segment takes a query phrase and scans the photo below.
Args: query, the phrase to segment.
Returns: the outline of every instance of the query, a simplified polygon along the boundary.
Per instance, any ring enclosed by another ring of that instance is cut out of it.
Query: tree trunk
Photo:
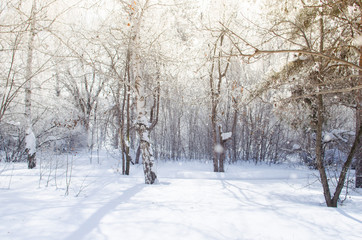
[[[326,201],[326,205],[329,207],[336,207],[337,205],[332,201],[331,196],[328,180],[324,164],[323,147],[322,138],[324,118],[324,110],[323,95],[319,94],[316,98],[316,116],[314,116],[316,128],[316,142],[315,147],[317,167],[319,171],[320,175],[320,179],[322,184],[324,196]],[[320,52],[324,52],[324,22],[323,17],[324,13],[322,8],[321,15],[319,22],[320,24]],[[319,72],[320,78],[322,71],[322,67],[320,67]],[[322,81],[316,77],[316,82],[321,83]]]
[[[345,181],[347,173],[352,163],[353,157],[355,153],[360,146],[362,131],[362,125],[360,125],[360,126],[357,133],[356,134],[354,142],[352,146],[349,154],[346,161],[343,166],[339,177],[337,186],[332,201],[332,205],[335,207],[337,207],[337,203],[339,199],[340,194],[344,186]]]
[[[31,23],[30,24],[28,45],[27,60],[26,71],[25,96],[25,109],[26,127],[25,146],[25,150],[27,154],[27,160],[29,169],[36,167],[36,139],[32,129],[32,116],[31,107],[32,99],[31,101],[32,94],[31,96],[32,90],[32,79],[33,75],[32,70],[33,54],[35,33],[36,13],[36,1],[34,0],[31,11],[30,19]]]
[[[126,110],[126,116],[127,120],[126,127],[126,147],[125,151],[126,157],[126,165],[125,174],[128,175],[129,175],[130,171],[130,164],[132,161],[132,159],[130,155],[130,84],[131,84],[129,71],[129,67],[127,68],[128,74],[128,83],[125,87],[127,90]]]
[[[225,153],[224,146],[221,135],[221,126],[218,126],[218,107],[220,100],[222,80],[226,76],[230,63],[229,58],[224,69],[222,69],[222,49],[221,49],[223,45],[224,33],[221,33],[215,42],[212,55],[214,57],[218,56],[216,64],[215,59],[212,59],[212,63],[211,68],[209,74],[209,82],[211,102],[211,118],[213,146],[213,160],[214,172],[224,172],[224,165]],[[214,84],[214,71],[218,72],[218,76]],[[218,44],[220,48],[217,55]],[[217,69],[215,67],[215,63],[216,65]]]
[[[358,144],[357,147],[355,156],[356,160],[356,172],[355,187],[358,188],[362,188],[362,148],[361,144]],[[361,120],[362,116],[361,99],[362,99],[361,94],[361,90],[358,90],[358,100],[356,112],[356,136],[358,136],[358,128],[359,130],[362,126],[362,122]],[[362,77],[362,74],[359,75]]]
[[[153,166],[153,150],[152,152],[149,136],[150,131],[148,127],[149,127],[149,123],[146,116],[146,105],[145,88],[144,84],[141,80],[139,69],[140,65],[140,60],[138,54],[136,54],[134,64],[135,64],[134,69],[136,96],[137,94],[137,121],[136,125],[137,131],[140,141],[140,148],[143,161],[143,165],[145,180],[145,184],[153,184],[157,179],[156,173],[152,170]]]
[[[216,127],[217,129],[216,118],[216,106],[214,106],[214,102],[212,107],[211,122],[212,131],[213,147],[213,162],[214,172],[219,172],[218,158],[220,147],[217,141],[217,132]]]
[[[140,147],[141,153],[143,160],[143,164],[145,180],[145,184],[153,184],[157,179],[156,173],[152,170],[153,166],[153,150],[152,152],[149,136],[150,131],[148,127],[149,123],[146,117],[146,110],[145,86],[144,86],[139,73],[139,60],[136,59],[140,56],[136,56],[135,59],[137,61],[133,62],[136,64],[134,75],[136,79],[135,84],[136,84],[137,106],[137,121],[136,125],[137,131],[140,141]]]
[[[138,133],[140,137],[141,135],[140,145],[143,161],[143,166],[145,179],[145,183],[148,184],[152,184],[156,182],[157,180],[157,176],[153,170],[152,171],[154,163],[153,155],[150,142],[149,139],[149,132],[146,127],[146,126],[142,124],[138,126]]]
[[[211,119],[212,137],[213,148],[212,146],[213,154],[212,156],[214,172],[219,172],[218,159],[220,147],[218,144],[217,137],[217,104],[218,104],[217,100],[217,96],[214,84],[214,78],[213,74],[215,65],[214,61],[213,61],[209,75],[210,97],[211,95]],[[214,56],[216,52],[216,45],[215,43]]]
[[[134,1],[134,5],[131,6],[131,20],[132,24],[131,35],[131,42],[132,64],[133,62],[132,68],[133,76],[135,80],[135,86],[136,104],[137,112],[136,127],[137,131],[140,141],[140,147],[143,160],[143,164],[145,180],[145,184],[152,184],[157,181],[157,177],[153,170],[153,153],[149,137],[150,128],[150,124],[147,119],[146,108],[146,100],[145,83],[141,73],[141,59],[139,51],[140,35],[140,25],[142,20],[143,10],[147,8],[148,0],[147,0],[143,9],[138,8],[140,6],[139,2]]]
[[[324,196],[328,207],[337,207],[332,203],[330,190],[327,175],[325,169],[323,157],[322,146],[322,134],[324,118],[323,115],[323,96],[319,94],[316,98],[317,102],[317,118],[315,123],[316,125],[316,142],[315,147],[316,157],[317,167],[319,171],[320,175],[320,179],[322,184]]]
[[[139,145],[136,152],[135,164],[139,164],[140,154],[141,156],[141,150]]]
[[[356,152],[356,172],[355,187],[358,188],[362,188],[362,147],[360,143],[357,147]],[[362,123],[362,90],[357,90],[356,93],[356,137],[358,132],[361,127]],[[360,70],[359,73],[359,77],[357,81],[358,85],[362,85],[362,70]],[[359,66],[362,67],[362,45],[359,50],[360,51]],[[362,27],[362,18],[360,23]]]
[[[219,155],[218,166],[218,172],[224,172],[224,164],[226,151],[225,150],[225,145],[226,141],[223,140],[222,135],[222,130],[220,124],[219,126],[219,140],[220,150],[223,150],[217,155]]]
[[[234,110],[233,122],[232,129],[232,161],[234,164],[237,160],[237,150],[236,143],[237,145],[236,139],[237,141],[236,136],[235,131],[236,133],[236,128],[238,121],[238,116],[237,103],[235,103]]]

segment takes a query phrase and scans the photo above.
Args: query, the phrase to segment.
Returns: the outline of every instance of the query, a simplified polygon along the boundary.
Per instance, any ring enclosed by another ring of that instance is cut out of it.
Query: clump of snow
[[[143,132],[142,136],[142,140],[148,142],[150,142],[149,136],[148,132]]]
[[[312,68],[312,71],[317,72],[320,70],[320,63],[318,62],[316,62]]]
[[[356,36],[353,40],[354,43],[358,46],[362,46],[362,35],[357,35],[359,36]]]
[[[306,55],[300,55],[299,58],[301,60],[307,60],[308,58],[308,56]]]
[[[293,144],[292,149],[295,150],[301,150],[301,146],[298,144]]]
[[[30,155],[34,154],[36,151],[36,138],[31,128],[29,128],[26,130],[25,145],[26,143],[25,147]]]
[[[130,147],[130,142],[127,138],[125,141],[125,143],[126,147]]]
[[[349,4],[348,9],[348,13],[351,15],[356,14],[354,13],[359,12],[360,7],[355,3],[351,6]]]
[[[58,140],[58,138],[54,136],[48,136],[45,141],[54,141]]]
[[[221,137],[223,141],[230,139],[232,136],[232,132],[225,132],[227,133],[223,133],[222,132]]]
[[[151,126],[150,125],[150,124],[146,116],[142,115],[144,116],[139,117],[136,123],[139,124],[145,125],[147,127]]]
[[[7,124],[15,126],[20,126],[21,125],[20,122],[10,121],[8,122],[7,123]]]
[[[330,133],[326,133],[324,136],[323,141],[325,142],[329,142],[333,140],[334,139],[335,139],[333,135]]]
[[[342,141],[346,143],[348,142],[348,136],[354,136],[354,132],[349,131],[341,129],[335,129],[330,132],[324,132],[323,135],[323,141],[326,143],[333,141],[337,141],[338,140]]]

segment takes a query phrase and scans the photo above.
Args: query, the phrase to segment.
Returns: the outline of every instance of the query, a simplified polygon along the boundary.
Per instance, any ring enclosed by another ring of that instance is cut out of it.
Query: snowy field
[[[320,185],[314,171],[282,165],[274,166],[243,164],[234,166],[226,165],[226,173],[219,174],[213,173],[211,163],[189,162],[157,162],[157,172],[160,182],[156,185],[143,185],[142,166],[132,166],[131,176],[122,176],[117,172],[116,161],[104,155],[99,158],[94,158],[91,165],[87,156],[68,156],[68,172],[65,157],[53,156],[51,160],[44,161],[32,170],[26,169],[26,164],[0,164],[0,239],[49,240],[89,240],[130,240],[134,239],[161,240],[185,239],[189,240],[236,239],[319,239],[362,239],[362,191],[357,192],[352,190],[344,205],[336,209],[325,207]],[[68,185],[69,194],[65,196]]]

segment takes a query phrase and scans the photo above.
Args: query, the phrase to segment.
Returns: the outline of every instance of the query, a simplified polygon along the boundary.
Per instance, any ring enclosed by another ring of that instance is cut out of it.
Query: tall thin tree
[[[130,15],[131,17],[131,45],[130,43],[131,51],[131,56],[132,70],[134,81],[134,86],[136,98],[136,127],[140,142],[141,155],[142,155],[145,180],[145,184],[154,184],[157,180],[157,176],[153,169],[154,162],[153,151],[151,146],[150,137],[150,130],[152,125],[147,118],[146,103],[146,88],[145,79],[141,78],[143,77],[141,69],[142,61],[140,51],[140,35],[141,25],[143,18],[144,11],[148,8],[149,0],[146,0],[144,5],[142,7],[139,1],[132,1],[132,4],[129,5],[131,13]]]
[[[33,71],[32,66],[33,62],[34,40],[36,33],[36,4],[36,0],[33,0],[29,21],[29,37],[27,47],[27,60],[25,78],[26,81],[25,86],[25,111],[26,127],[25,148],[27,155],[28,168],[31,169],[36,167],[36,140],[34,132],[33,134],[32,117],[32,85]]]

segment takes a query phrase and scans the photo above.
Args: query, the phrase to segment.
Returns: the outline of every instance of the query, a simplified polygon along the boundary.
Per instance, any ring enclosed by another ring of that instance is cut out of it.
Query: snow
[[[295,150],[301,150],[301,146],[298,144],[293,144],[292,149]]]
[[[125,141],[125,145],[126,147],[130,147],[130,142],[127,138]]]
[[[357,35],[354,39],[354,43],[358,46],[362,46],[362,36],[361,35]]]
[[[324,136],[323,141],[325,142],[329,142],[333,140],[334,139],[335,139],[333,135],[329,133],[326,133]]]
[[[15,126],[19,126],[22,124],[20,122],[10,121],[8,122],[7,123],[7,124]]]
[[[227,133],[223,133],[222,132],[221,137],[223,141],[230,139],[232,136],[232,132],[225,132]]]
[[[150,134],[146,131],[142,133],[142,139],[143,141],[150,142],[149,135]]]
[[[350,131],[341,129],[335,129],[330,132],[324,132],[323,135],[323,141],[326,143],[333,141],[339,140],[344,142],[347,143],[348,141],[349,140],[345,138],[349,136],[354,136],[354,133]]]
[[[139,117],[136,123],[137,124],[141,124],[146,126],[147,127],[151,126],[150,125],[150,124],[146,116],[144,115],[143,115]]]
[[[211,162],[157,162],[157,174],[161,183],[154,185],[144,185],[144,181],[142,165],[137,165],[132,167],[130,176],[123,176],[119,174],[116,161],[104,153],[99,156],[100,164],[90,164],[86,154],[67,156],[74,163],[69,196],[65,196],[66,156],[58,156],[44,159],[42,168],[28,170],[25,162],[13,164],[0,173],[0,239],[26,240],[41,240],[56,239],[69,240],[168,239],[291,239],[343,239],[350,240],[359,239],[362,234],[362,192],[352,191],[345,205],[336,209],[325,207],[320,184],[315,175],[317,172],[302,168],[297,169],[284,165],[273,166],[248,164],[226,165],[226,173],[213,173]],[[53,172],[46,171],[52,160],[58,165],[56,180]],[[8,187],[11,178],[10,190]]]
[[[31,155],[35,153],[36,151],[36,138],[31,128],[29,128],[26,130],[26,134],[25,141],[26,145],[25,148],[28,149],[28,153]]]
[[[317,72],[319,72],[320,68],[320,63],[318,62],[316,62],[312,68],[312,71]]]

